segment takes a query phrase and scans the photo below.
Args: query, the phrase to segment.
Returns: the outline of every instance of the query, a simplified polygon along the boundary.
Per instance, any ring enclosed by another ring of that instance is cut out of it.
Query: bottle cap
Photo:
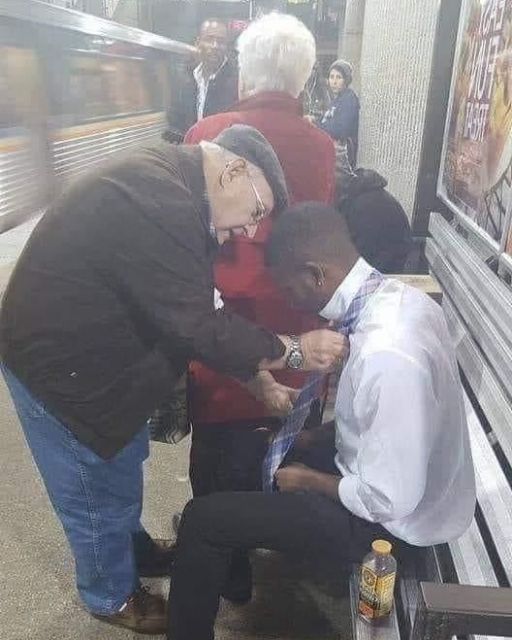
[[[391,553],[392,547],[391,543],[387,541],[383,540],[375,540],[372,544],[372,550],[376,553],[384,555],[387,555]]]

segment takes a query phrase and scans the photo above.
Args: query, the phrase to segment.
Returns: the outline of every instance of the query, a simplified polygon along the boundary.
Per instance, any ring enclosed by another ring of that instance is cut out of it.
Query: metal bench
[[[422,550],[400,563],[394,614],[382,627],[372,627],[358,619],[355,607],[357,599],[357,575],[352,576],[351,593],[353,608],[353,636],[358,640],[445,640],[462,635],[482,640],[492,637],[512,637],[512,448],[512,290],[488,265],[507,274],[508,258],[499,255],[497,246],[485,238],[471,222],[457,216],[451,224],[435,212],[431,217],[426,253],[432,272],[443,292],[442,304],[455,345],[463,383],[476,476],[478,504],[471,527],[460,539],[452,543]]]

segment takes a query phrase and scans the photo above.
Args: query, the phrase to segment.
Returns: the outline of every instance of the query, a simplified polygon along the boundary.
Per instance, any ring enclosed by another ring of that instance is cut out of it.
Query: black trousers
[[[278,431],[283,421],[277,418],[266,417],[258,420],[246,420],[211,423],[193,423],[189,473],[194,498],[222,491],[253,491],[261,490],[261,467],[272,432]],[[305,429],[321,423],[321,406],[319,401],[313,403],[310,415],[306,422]],[[331,448],[334,453],[334,440]]]
[[[256,424],[252,421],[244,421],[221,423],[193,424],[189,474],[194,498],[222,491],[249,491],[261,489],[261,465],[268,446],[268,440],[272,429],[278,429],[280,422],[276,419],[271,418]]]
[[[379,537],[392,538],[380,525],[374,525],[354,516],[339,503],[322,496],[310,493],[282,493],[266,494],[259,492],[227,492],[194,499],[185,508],[179,532],[170,592],[168,634],[168,640],[212,640],[221,591],[226,580],[233,551],[261,548],[278,551],[303,558],[308,557],[317,562],[339,566],[341,573],[354,562],[359,562],[370,547],[371,541]]]
[[[278,429],[281,423],[278,419],[267,418],[259,422],[243,421],[220,423],[193,424],[189,474],[194,497],[206,496],[216,492],[239,491],[261,491],[262,478],[261,474],[262,462],[268,447],[268,441],[272,429]],[[222,590],[223,595],[231,599],[239,597],[250,599],[252,591],[252,570],[248,552],[241,549],[232,549],[228,572]]]

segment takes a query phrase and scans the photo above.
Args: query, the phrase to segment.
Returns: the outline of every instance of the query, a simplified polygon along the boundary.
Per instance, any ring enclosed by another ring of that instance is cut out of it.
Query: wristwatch
[[[290,351],[286,360],[286,364],[287,368],[292,369],[301,369],[304,363],[304,358],[299,337],[295,336],[290,336],[291,345],[290,347]]]

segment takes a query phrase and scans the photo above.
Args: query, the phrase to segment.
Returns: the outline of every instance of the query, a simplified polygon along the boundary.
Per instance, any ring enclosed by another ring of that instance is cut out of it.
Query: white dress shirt
[[[197,119],[200,120],[203,118],[204,110],[210,81],[214,80],[218,74],[227,62],[227,57],[226,57],[216,72],[205,78],[203,71],[203,63],[201,63],[193,70],[193,75],[197,85],[197,99],[196,103],[197,113]]]
[[[368,301],[350,338],[350,354],[339,380],[335,409],[337,465],[342,475],[338,490],[340,500],[351,513],[369,521],[380,523],[393,535],[411,544],[423,546],[446,542],[460,536],[471,523],[475,506],[475,480],[461,386],[455,354],[441,308],[426,295],[394,279],[386,279]],[[320,314],[328,320],[340,320],[372,269],[361,257]]]

